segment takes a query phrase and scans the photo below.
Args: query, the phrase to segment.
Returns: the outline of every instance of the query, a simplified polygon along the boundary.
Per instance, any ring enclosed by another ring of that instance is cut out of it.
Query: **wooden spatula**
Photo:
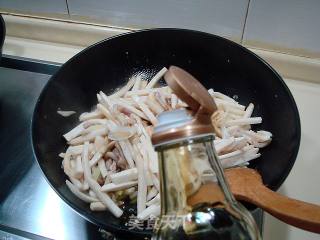
[[[251,203],[261,208],[283,222],[305,230],[320,233],[320,206],[289,198],[271,190],[265,186],[263,184],[261,176],[257,171],[249,168],[233,168],[224,171],[226,177],[232,192],[236,199]],[[197,203],[205,201],[214,202],[223,201],[224,197],[220,189],[215,183],[210,183],[202,186],[197,193],[188,198],[188,204],[192,206]]]
[[[261,208],[275,217],[284,222],[299,228],[317,233],[320,233],[320,206],[313,204],[289,198],[271,190],[265,186],[263,184],[261,176],[257,171],[249,168],[236,168],[232,169],[229,169],[224,172],[229,183],[231,190],[237,200],[242,200],[253,204]]]

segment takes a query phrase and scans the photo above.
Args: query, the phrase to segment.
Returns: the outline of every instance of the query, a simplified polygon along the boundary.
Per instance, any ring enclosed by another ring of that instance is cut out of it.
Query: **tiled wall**
[[[103,19],[108,23],[112,25],[138,28],[161,27],[173,27],[195,29],[218,34],[235,40],[240,41],[245,20],[245,16],[248,4],[248,0],[201,0],[197,1],[191,0],[164,0],[160,1],[156,0],[94,0],[90,1],[84,0],[68,0],[70,15],[72,16],[81,15],[79,16],[88,15],[92,17]]]
[[[20,11],[28,13],[34,13],[53,14],[51,13],[58,14],[68,14],[66,2],[66,0],[0,0],[0,9],[12,11]]]
[[[208,32],[223,36],[242,43],[247,46],[311,57],[320,58],[320,0],[198,0],[133,0],[34,0],[0,0],[0,11],[15,11],[39,14],[55,14],[76,20],[95,21],[108,25],[127,28],[173,27],[194,29]]]
[[[263,48],[272,48],[273,50],[292,53],[305,56],[311,56],[320,57],[320,0],[251,0],[248,13],[244,34],[244,44]]]
[[[171,27],[186,28],[205,31],[227,37],[240,43],[242,35],[248,3],[249,0],[201,0],[197,1],[191,0],[164,0],[160,1],[156,0],[66,0],[58,0],[62,2],[68,3],[69,17],[73,19],[79,19],[79,17],[88,17],[88,21],[92,20],[101,22],[108,25],[129,28]],[[36,5],[44,0],[0,0],[0,9],[20,10],[25,10],[29,11],[33,9],[28,5]],[[41,14],[47,11],[47,7],[44,6],[34,9],[35,13]],[[61,9],[52,9],[52,13],[61,12]],[[45,0],[52,4],[57,1]]]

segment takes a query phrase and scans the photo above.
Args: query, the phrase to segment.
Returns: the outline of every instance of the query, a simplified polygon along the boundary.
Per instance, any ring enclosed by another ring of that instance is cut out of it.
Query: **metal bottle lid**
[[[188,137],[191,137],[199,135],[213,133],[214,129],[211,122],[211,116],[217,109],[216,105],[213,99],[209,94],[205,87],[196,79],[192,75],[180,68],[175,66],[171,66],[164,77],[165,80],[168,85],[177,96],[189,106],[189,110],[177,110],[169,112],[163,112],[158,117],[159,124],[154,129],[152,140],[153,145],[160,145],[163,143]]]

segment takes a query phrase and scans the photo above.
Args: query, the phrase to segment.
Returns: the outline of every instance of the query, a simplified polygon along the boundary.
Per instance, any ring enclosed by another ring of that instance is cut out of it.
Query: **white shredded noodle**
[[[187,107],[168,87],[157,86],[158,82],[168,69],[164,67],[148,82],[139,76],[133,77],[123,88],[109,96],[100,91],[97,95],[97,102],[96,109],[91,112],[81,114],[79,118],[80,123],[68,132],[63,135],[69,145],[67,151],[58,155],[63,158],[63,167],[70,180],[65,181],[69,189],[79,198],[90,204],[91,211],[104,211],[108,210],[118,217],[122,215],[122,211],[119,207],[124,197],[137,200],[137,206],[138,218],[144,220],[151,216],[156,217],[160,214],[160,194],[158,162],[157,155],[152,146],[150,135],[154,126],[157,122],[157,116],[164,111]],[[237,165],[246,166],[250,160],[260,157],[259,148],[267,146],[272,141],[272,134],[267,131],[256,131],[250,130],[252,124],[258,124],[262,122],[262,118],[253,116],[254,104],[250,103],[247,107],[239,104],[235,99],[209,88],[209,93],[216,102],[218,109],[212,116],[212,121],[216,131],[217,138],[214,142],[217,153],[223,167],[231,167]],[[63,116],[70,116],[75,111],[57,111]],[[207,179],[210,173],[203,173],[202,179]],[[201,165],[200,168],[207,169],[207,165]]]

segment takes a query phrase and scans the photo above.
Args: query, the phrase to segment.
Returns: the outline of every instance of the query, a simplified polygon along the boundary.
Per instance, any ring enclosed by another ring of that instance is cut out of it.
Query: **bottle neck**
[[[223,171],[216,156],[213,144],[214,135],[206,135],[208,136],[182,140],[175,144],[175,143],[158,146],[157,149],[159,156],[159,166],[161,182],[162,215],[178,214],[185,214],[189,212],[193,205],[207,201],[208,197],[207,188],[210,190],[211,202],[226,204],[235,200],[230,192],[227,184],[225,181]]]
[[[214,171],[216,175],[217,181],[219,184],[219,185],[225,196],[226,201],[230,202],[228,203],[232,203],[236,202],[236,201],[233,195],[230,190],[226,180],[225,177],[223,169],[218,159],[218,157],[215,151],[213,141],[208,141],[203,144],[205,144],[209,162]]]

